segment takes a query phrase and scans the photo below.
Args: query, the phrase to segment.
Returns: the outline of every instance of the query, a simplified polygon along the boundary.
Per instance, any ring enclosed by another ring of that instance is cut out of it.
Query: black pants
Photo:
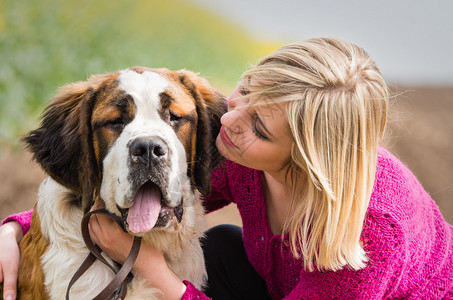
[[[208,283],[204,293],[215,300],[219,299],[271,299],[269,295],[264,281],[250,264],[246,255],[242,238],[242,231],[241,227],[230,225],[219,225],[208,230],[203,241],[203,248],[208,275]]]

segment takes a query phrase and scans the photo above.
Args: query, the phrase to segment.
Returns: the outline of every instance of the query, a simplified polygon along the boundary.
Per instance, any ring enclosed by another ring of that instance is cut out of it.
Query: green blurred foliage
[[[241,73],[262,56],[275,49],[278,45],[256,41],[228,22],[184,0],[136,0],[132,1],[80,0],[53,1],[49,0],[0,0],[0,144],[14,144],[20,135],[37,125],[39,115],[59,86],[76,81],[84,80],[91,74],[110,72],[136,65],[152,67],[166,67],[172,69],[186,68],[198,72],[226,93],[240,78]]]

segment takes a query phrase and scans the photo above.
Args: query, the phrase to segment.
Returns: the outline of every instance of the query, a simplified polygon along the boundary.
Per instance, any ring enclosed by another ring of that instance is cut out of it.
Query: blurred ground
[[[389,130],[383,145],[405,162],[418,178],[439,206],[446,220],[453,225],[453,87],[451,88],[399,88],[394,91],[395,97],[391,102]],[[12,213],[32,208],[35,201],[38,187],[40,182],[45,176],[39,167],[34,163],[30,161],[30,155],[25,152],[12,150],[3,146],[0,150],[0,220]],[[230,206],[208,216],[208,226],[222,223],[242,224],[234,206]]]
[[[391,101],[389,122],[387,138],[383,144],[387,148],[404,162],[417,177],[439,206],[445,218],[449,223],[453,225],[453,87],[441,89],[429,88],[399,88],[394,91],[395,98]]]

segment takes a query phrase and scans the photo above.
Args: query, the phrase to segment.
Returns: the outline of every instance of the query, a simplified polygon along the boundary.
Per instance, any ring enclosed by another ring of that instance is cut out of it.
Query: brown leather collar
[[[109,263],[101,254],[101,249],[91,240],[88,229],[89,217],[93,214],[103,214],[109,217],[119,224],[124,231],[126,232],[123,221],[117,216],[104,209],[98,209],[86,213],[83,218],[81,224],[81,228],[82,236],[87,247],[90,251],[90,253],[73,276],[68,286],[66,296],[66,300],[69,300],[69,293],[72,286],[80,277],[84,273],[85,273],[96,260],[99,260],[111,269],[115,274],[113,279],[97,296],[92,299],[96,300],[117,299],[124,299],[126,294],[128,281],[133,277],[130,272],[138,255],[141,243],[141,237],[135,237],[131,250],[123,265]]]

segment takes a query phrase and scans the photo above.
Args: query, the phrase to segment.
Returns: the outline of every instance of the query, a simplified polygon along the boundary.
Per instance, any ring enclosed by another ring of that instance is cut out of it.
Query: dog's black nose
[[[143,164],[148,165],[152,163],[156,163],[163,159],[167,156],[168,150],[167,145],[163,141],[154,139],[144,138],[138,138],[131,142],[129,147],[131,156],[133,160],[137,160]]]

